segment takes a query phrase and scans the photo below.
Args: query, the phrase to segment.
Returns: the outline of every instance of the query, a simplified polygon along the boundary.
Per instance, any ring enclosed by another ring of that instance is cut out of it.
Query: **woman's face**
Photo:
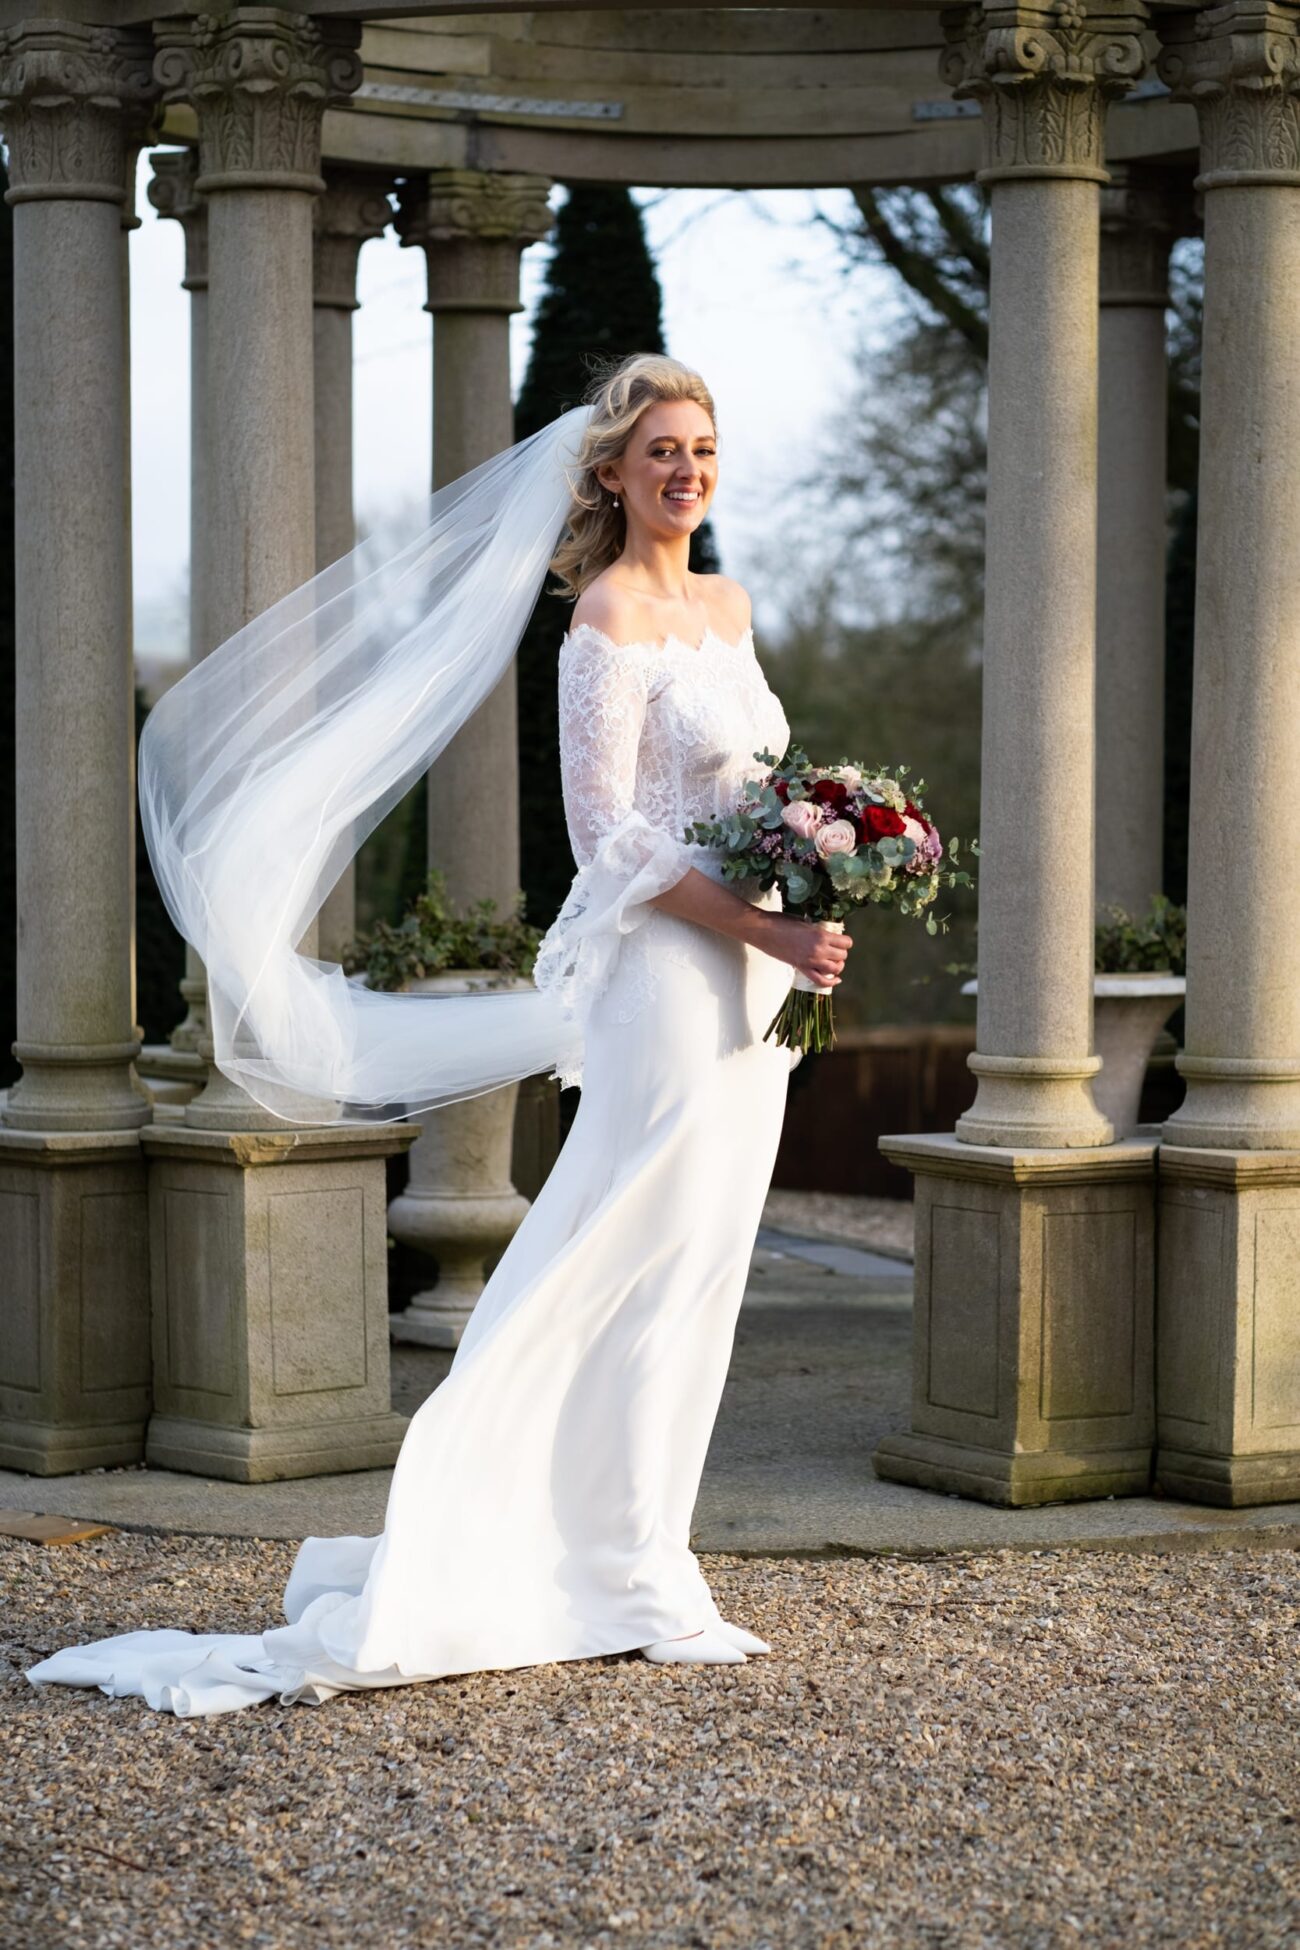
[[[704,521],[717,481],[717,439],[709,413],[695,401],[658,402],[646,408],[636,423],[623,455],[596,470],[602,484],[618,495],[627,513],[629,528],[637,527],[654,539],[670,540],[689,535]]]

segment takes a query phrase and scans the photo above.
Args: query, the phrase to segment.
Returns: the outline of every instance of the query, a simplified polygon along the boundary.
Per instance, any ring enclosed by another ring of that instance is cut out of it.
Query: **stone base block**
[[[1164,1143],[1159,1152],[1160,1275],[1157,1302],[1157,1481],[1170,1493],[1224,1508],[1300,1499],[1300,1151],[1217,1150]]]
[[[1007,1508],[1033,1507],[1048,1503],[1145,1494],[1151,1486],[1152,1460],[1149,1444],[1130,1451],[1110,1451],[1072,1455],[1054,1450],[1038,1455],[1007,1455],[925,1435],[897,1435],[883,1438],[873,1453],[873,1466],[878,1477],[948,1494],[958,1494]]]
[[[213,1131],[155,1124],[141,1139],[149,1159],[155,1414],[148,1433],[148,1460],[178,1469],[247,1481],[325,1474],[391,1463],[405,1424],[391,1413],[387,1311],[386,1157],[412,1143],[418,1129],[408,1125],[343,1125],[309,1128],[281,1125],[276,1131]]]
[[[149,1278],[146,1173],[138,1132],[40,1132],[0,1129],[0,1465],[34,1474],[55,1475],[141,1460],[150,1406]]]
[[[296,1428],[230,1429],[179,1417],[153,1416],[148,1433],[147,1459],[152,1466],[247,1483],[257,1483],[386,1467],[394,1462],[409,1423],[407,1418],[391,1411],[374,1416]]]
[[[427,1294],[417,1295],[407,1308],[389,1317],[390,1340],[400,1344],[425,1346],[442,1349],[453,1349],[458,1346],[474,1304],[439,1305],[440,1289],[432,1289]]]
[[[967,1144],[950,1135],[884,1137],[883,1154],[912,1171],[916,1181],[916,1270],[912,1428],[881,1441],[872,1459],[878,1476],[1013,1507],[1144,1492],[1149,1488],[1153,1444],[1154,1136],[1096,1148],[1036,1150]]]

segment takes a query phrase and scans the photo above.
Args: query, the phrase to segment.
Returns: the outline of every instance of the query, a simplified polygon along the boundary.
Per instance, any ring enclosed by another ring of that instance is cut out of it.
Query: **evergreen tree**
[[[583,399],[596,368],[638,352],[664,352],[661,297],[639,210],[626,187],[575,184],[557,215],[554,249],[537,315],[529,365],[515,410],[516,438],[525,438]],[[547,927],[567,894],[574,870],[564,823],[559,765],[556,666],[557,648],[570,619],[571,603],[547,590],[540,596],[517,653],[521,819],[521,877],[529,920]],[[692,540],[691,567],[700,574],[717,571],[716,553],[706,524]]]

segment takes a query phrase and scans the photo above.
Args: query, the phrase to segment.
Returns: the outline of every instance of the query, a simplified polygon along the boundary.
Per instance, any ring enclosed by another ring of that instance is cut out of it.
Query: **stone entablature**
[[[126,169],[128,149],[141,140],[159,97],[152,70],[152,43],[148,35],[57,19],[24,23],[0,32],[0,120],[9,149],[9,204],[46,198],[127,203]]]
[[[166,103],[191,103],[199,115],[200,171],[195,187],[201,192],[261,188],[298,189],[317,194],[325,188],[320,171],[322,118],[326,108],[343,104],[360,85],[364,71],[357,51],[361,30],[349,21],[322,21],[277,8],[242,8],[223,18],[200,13],[192,23],[160,23],[155,71]]]
[[[973,98],[980,103],[984,128],[984,166],[976,175],[982,184],[1020,178],[1071,178],[1106,182],[1103,137],[1106,105],[1132,88],[1146,67],[1146,10],[1139,6],[1089,9],[1068,0],[1043,7],[1023,5],[947,8],[939,15],[947,43],[940,72],[958,99]]]
[[[1158,61],[1158,72],[1177,100],[1190,102],[1198,112],[1201,137],[1201,171],[1195,183],[1199,190],[1254,184],[1300,185],[1300,8],[1277,4],[1275,0],[1230,0],[1230,4],[1175,18],[1170,23]]]

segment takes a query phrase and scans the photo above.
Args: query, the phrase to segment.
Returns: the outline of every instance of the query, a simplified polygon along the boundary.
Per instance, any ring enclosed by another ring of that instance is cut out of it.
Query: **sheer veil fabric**
[[[157,880],[174,923],[204,959],[217,1066],[270,1112],[294,1121],[386,1120],[473,1095],[575,1059],[576,1022],[563,1012],[557,977],[600,923],[592,913],[562,951],[554,939],[545,964],[552,980],[529,991],[434,998],[376,992],[296,948],[334,883],[363,840],[489,695],[514,656],[570,505],[568,476],[590,409],[582,406],[431,496],[412,535],[364,542],[238,631],[165,693],[148,717],[138,756],[141,822]],[[465,807],[465,821],[490,816],[491,781],[485,781],[484,805]]]
[[[340,1692],[631,1650],[719,1625],[718,1611],[689,1540],[691,1520],[782,1125],[791,1053],[762,1037],[790,987],[791,967],[728,935],[673,917],[652,903],[692,867],[722,879],[718,858],[680,838],[685,825],[733,806],[760,750],[783,751],[791,729],[745,634],[736,642],[617,644],[584,625],[563,639],[557,667],[564,814],[579,871],[539,957],[535,994],[458,997],[459,1007],[369,995],[293,949],[315,901],[357,836],[489,689],[520,632],[561,518],[572,416],[446,492],[405,568],[380,562],[369,581],[354,558],[331,596],[328,571],[179,685],[142,768],[152,845],[176,915],[206,959],[220,997],[221,1064],[274,1109],[316,1092],[347,1114],[390,1115],[401,1101],[445,1102],[550,1064],[584,1089],[564,1147],[479,1298],[447,1376],[415,1414],[402,1443],[379,1536],[306,1537],[282,1599],[286,1624],[261,1634],[141,1630],[59,1650],[27,1671],[31,1683],[95,1687],[185,1717],[226,1713],[266,1699],[321,1704]],[[779,909],[778,888],[748,897]]]

